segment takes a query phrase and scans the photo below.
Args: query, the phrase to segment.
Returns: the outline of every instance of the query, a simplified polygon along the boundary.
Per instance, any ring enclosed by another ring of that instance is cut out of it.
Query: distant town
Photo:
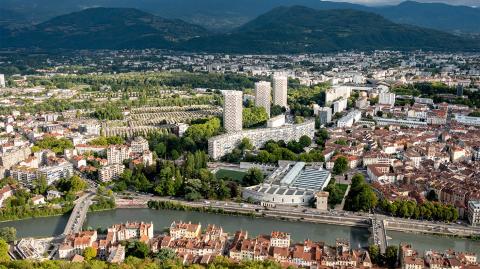
[[[170,51],[150,49],[65,52],[61,54],[0,53],[0,148],[0,253],[7,260],[51,260],[80,261],[101,260],[111,264],[123,263],[129,257],[177,260],[183,265],[214,264],[224,258],[233,261],[273,261],[281,266],[329,268],[480,268],[476,255],[480,252],[480,55],[473,53],[450,53],[382,51],[292,55],[240,55],[175,53]],[[260,234],[240,226],[228,232],[218,225],[183,219],[176,219],[165,232],[152,218],[173,211],[203,214],[206,219],[214,215],[257,218],[361,229],[370,239],[356,247],[350,238],[338,238],[333,242],[306,239],[294,243],[290,233],[271,226],[271,234]],[[139,219],[122,218],[122,224],[88,226],[89,217],[120,210],[152,212]],[[416,242],[398,240],[395,236],[406,233],[462,242],[451,248],[433,244],[416,251]],[[51,219],[66,216],[61,229],[23,232],[16,225],[34,219]]]

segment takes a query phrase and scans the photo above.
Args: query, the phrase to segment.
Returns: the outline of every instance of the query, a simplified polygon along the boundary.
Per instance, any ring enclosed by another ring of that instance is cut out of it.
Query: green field
[[[240,182],[241,182],[246,173],[241,171],[232,170],[224,169],[219,169],[216,173],[216,177],[220,179],[225,178],[229,178],[235,181]]]
[[[337,183],[336,185],[341,191],[342,189],[343,196],[342,194],[342,198],[344,196],[346,191],[348,187],[348,184],[343,184]]]

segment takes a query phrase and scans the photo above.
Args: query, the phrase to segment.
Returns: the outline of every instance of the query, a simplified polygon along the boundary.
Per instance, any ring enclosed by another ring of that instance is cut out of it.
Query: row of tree
[[[383,200],[379,203],[379,207],[385,212],[393,216],[405,218],[423,219],[430,220],[434,220],[445,221],[449,222],[457,220],[459,216],[456,208],[451,205],[447,205],[437,202],[433,202],[427,201],[423,203],[419,204],[417,202],[410,200],[397,200],[393,202],[389,202],[385,200]]]

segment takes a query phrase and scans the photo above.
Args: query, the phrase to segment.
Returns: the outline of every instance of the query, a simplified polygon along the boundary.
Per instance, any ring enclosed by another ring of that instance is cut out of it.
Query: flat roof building
[[[242,130],[243,120],[242,116],[243,104],[243,95],[242,91],[228,90],[223,91],[224,99],[223,114],[223,118],[224,128],[227,133],[234,133]]]
[[[288,82],[288,78],[287,76],[279,75],[278,74],[273,76],[273,103],[274,105],[278,105],[283,107],[287,107],[287,96]]]
[[[268,115],[268,117],[270,117],[271,97],[271,83],[266,81],[255,82],[255,106],[264,108]]]
[[[285,125],[275,128],[266,128],[243,130],[238,131],[233,133],[229,133],[213,137],[208,140],[208,153],[212,159],[216,160],[233,151],[243,138],[249,138],[255,148],[261,148],[267,141],[272,140],[278,141],[279,140],[289,141],[294,140],[299,140],[301,136],[305,135],[311,138],[313,138],[315,131],[315,122],[311,120],[300,124],[289,125]]]
[[[305,162],[287,162],[280,165],[264,183],[258,185],[245,188],[242,194],[244,199],[253,199],[254,201],[271,203],[297,205],[304,205],[309,204],[317,192],[323,190],[328,184],[331,178],[331,173],[320,166],[307,166]]]

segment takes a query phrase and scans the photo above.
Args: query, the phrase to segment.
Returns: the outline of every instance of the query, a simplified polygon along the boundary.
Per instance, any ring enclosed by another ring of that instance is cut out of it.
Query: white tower
[[[255,82],[255,105],[259,107],[264,107],[264,108],[270,118],[271,97],[271,83],[266,81]]]
[[[242,116],[242,111],[243,107],[242,105],[243,99],[243,95],[242,91],[228,90],[223,91],[224,99],[223,116],[224,128],[227,133],[231,133],[243,130],[242,129],[242,125],[243,121]]]
[[[0,74],[0,88],[5,88],[6,86],[5,78],[4,74]]]
[[[286,76],[280,75],[274,75],[273,78],[273,101],[274,105],[278,105],[284,107],[288,106],[287,105],[287,93],[288,79]]]

